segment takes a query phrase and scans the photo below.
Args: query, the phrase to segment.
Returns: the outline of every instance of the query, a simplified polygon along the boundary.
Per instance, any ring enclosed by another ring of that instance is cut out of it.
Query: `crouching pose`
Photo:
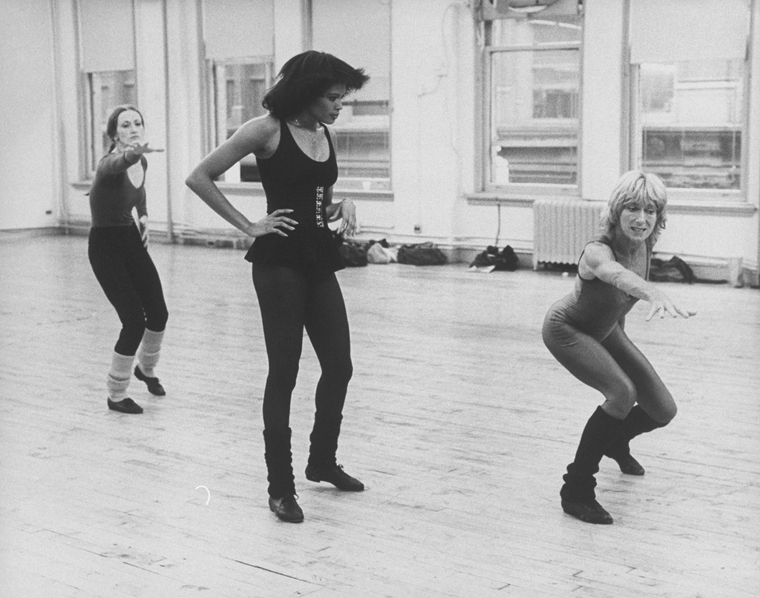
[[[624,317],[640,298],[651,303],[647,321],[655,316],[688,317],[694,314],[673,303],[660,288],[647,281],[652,248],[666,220],[666,188],[657,176],[633,170],[621,177],[602,216],[602,234],[586,246],[581,256],[574,291],[550,307],[543,324],[543,339],[550,352],[566,369],[581,381],[602,393],[605,400],[590,417],[581,436],[574,461],[568,465],[560,495],[563,511],[588,523],[611,524],[614,519],[596,500],[594,476],[604,455],[614,459],[624,474],[643,476],[645,470],[630,453],[629,442],[636,436],[667,425],[676,415],[677,408],[672,396],[648,360],[624,332]]]
[[[88,256],[94,273],[105,294],[114,307],[123,326],[112,355],[112,363],[107,378],[107,404],[110,410],[131,414],[140,414],[144,410],[126,394],[132,374],[147,385],[148,391],[155,396],[165,396],[165,391],[154,371],[158,361],[168,317],[168,313],[158,272],[148,252],[148,219],[146,203],[145,180],[147,161],[145,154],[164,151],[152,148],[144,140],[144,122],[141,114],[133,105],[115,107],[108,120],[106,131],[111,143],[109,151],[100,161],[89,194],[92,222],[88,246]],[[140,222],[136,225],[132,215],[133,208],[137,210]]]

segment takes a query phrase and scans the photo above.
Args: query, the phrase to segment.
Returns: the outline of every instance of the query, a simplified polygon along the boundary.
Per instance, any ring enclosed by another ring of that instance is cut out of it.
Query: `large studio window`
[[[311,13],[313,48],[333,54],[356,68],[364,68],[371,78],[364,88],[346,98],[341,115],[331,128],[337,134],[337,152],[339,175],[337,187],[370,190],[390,190],[390,3],[386,0],[354,0],[347,2],[332,0],[311,0]]]
[[[658,174],[669,188],[703,190],[710,197],[731,197],[723,192],[739,192],[742,188],[743,147],[746,143],[746,48],[749,20],[749,0],[726,0],[720,11],[714,10],[714,3],[703,0],[673,4],[647,0],[633,0],[631,20],[631,80],[632,84],[631,139],[632,166]]]
[[[213,64],[214,114],[214,142],[217,146],[230,137],[244,122],[267,113],[261,104],[267,90],[272,84],[272,76],[273,66],[271,62],[237,61],[233,62],[218,62]],[[250,154],[242,159],[238,165],[225,174],[225,182],[261,182],[254,155]]]
[[[92,177],[102,156],[108,151],[111,142],[106,133],[107,118],[117,105],[136,103],[134,17],[132,0],[110,0],[106,3],[99,0],[78,0],[79,32],[81,55],[82,92],[84,97],[84,139],[82,145],[84,152],[81,175],[86,178]],[[103,23],[118,23],[119,27],[107,27]]]
[[[119,105],[128,104],[134,105],[136,101],[135,73],[132,69],[124,71],[92,72],[86,74],[87,100],[87,141],[86,145],[87,163],[89,173],[94,173],[100,160],[109,150],[111,143],[106,131],[108,118],[115,107]]]
[[[487,23],[487,57],[488,106],[489,128],[486,167],[488,187],[502,187],[516,184],[547,185],[577,185],[579,168],[578,159],[580,99],[581,23],[576,1],[562,0],[550,12],[520,15]]]
[[[743,102],[744,88],[742,60],[700,62],[654,63],[638,65],[638,99],[637,103],[639,122],[637,157],[642,168],[658,174],[671,188],[740,189],[741,185]]]
[[[203,0],[203,25],[208,81],[208,113],[210,150],[224,142],[243,124],[251,119],[266,113],[262,101],[267,90],[273,83],[274,59],[274,0],[228,0],[221,2],[214,0]],[[227,183],[250,182],[259,182],[260,178],[254,155],[250,153],[220,177]]]

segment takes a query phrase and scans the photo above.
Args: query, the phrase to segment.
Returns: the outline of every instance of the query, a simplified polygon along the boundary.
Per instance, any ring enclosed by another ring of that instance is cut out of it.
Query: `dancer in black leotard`
[[[252,264],[253,281],[259,302],[269,366],[263,404],[265,455],[268,472],[270,509],[283,521],[302,522],[304,514],[297,503],[291,456],[290,401],[298,372],[304,327],[317,355],[323,373],[316,388],[316,410],[306,476],[311,481],[328,481],[343,491],[363,491],[363,483],[345,473],[335,460],[347,387],[352,374],[349,329],[343,298],[334,272],[344,267],[326,222],[342,218],[341,231],[351,236],[356,226],[355,208],[351,200],[333,203],[333,187],[338,175],[333,133],[325,126],[336,121],[346,93],[360,89],[368,79],[362,69],[355,69],[332,55],[309,50],[288,60],[262,103],[270,114],[249,121],[194,168],[186,183],[198,196],[227,221],[255,240],[246,257]],[[232,206],[213,181],[247,154],[255,154],[267,200],[267,216],[254,224]]]
[[[667,425],[676,414],[676,405],[670,393],[649,362],[624,332],[624,317],[640,298],[651,303],[647,321],[656,315],[688,318],[694,314],[674,304],[661,289],[647,281],[652,248],[666,220],[666,188],[658,176],[631,170],[622,176],[610,199],[602,221],[604,234],[587,245],[581,257],[574,291],[553,305],[546,316],[543,328],[543,341],[556,359],[578,379],[602,393],[606,399],[589,419],[581,437],[574,462],[568,465],[561,491],[561,504],[565,512],[586,522],[608,524],[614,522],[608,512],[596,501],[594,475],[604,454],[617,461],[622,472],[631,475],[644,475],[644,468],[630,455],[629,442],[635,436]]]
[[[148,252],[148,221],[144,183],[147,161],[143,154],[164,151],[148,147],[148,142],[143,142],[144,122],[141,114],[135,107],[126,105],[115,108],[107,121],[107,133],[112,142],[109,153],[100,160],[89,195],[92,220],[89,238],[88,255],[94,273],[109,300],[115,308],[122,324],[122,330],[114,349],[111,368],[107,378],[108,406],[111,410],[133,414],[142,413],[142,408],[126,395],[136,354],[138,363],[134,368],[134,375],[145,383],[152,394],[161,396],[166,393],[153,371],[158,361],[168,315],[160,279]],[[139,218],[139,229],[131,215],[135,207]]]

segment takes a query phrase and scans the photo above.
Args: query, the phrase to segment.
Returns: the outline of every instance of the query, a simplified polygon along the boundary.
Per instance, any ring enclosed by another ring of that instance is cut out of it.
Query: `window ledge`
[[[702,200],[668,199],[668,213],[675,213],[735,216],[752,216],[758,211],[758,207],[748,202],[733,200]],[[485,192],[464,194],[469,205],[497,205],[517,207],[530,207],[537,200],[547,199],[549,196],[544,195],[525,193]],[[574,194],[557,194],[551,196],[551,199],[562,200],[587,201]]]
[[[70,184],[73,189],[78,191],[87,192],[91,188],[93,180],[78,180],[80,181],[75,181]]]
[[[565,192],[561,191],[555,194],[550,195],[526,192],[522,193],[512,192],[503,192],[487,191],[465,194],[465,198],[470,205],[499,205],[519,207],[530,207],[534,201],[550,198],[560,200],[574,200],[581,201],[580,197],[577,193]]]
[[[668,199],[668,213],[675,213],[740,216],[753,216],[757,211],[757,206],[743,201],[689,201],[681,199]]]
[[[345,197],[356,200],[383,201],[393,201],[394,195],[392,191],[384,190],[369,190],[333,187],[333,196],[336,200],[341,200]],[[261,197],[265,196],[263,186],[258,182],[245,182],[237,183],[217,182],[218,188],[224,193],[228,193],[239,196],[244,195],[250,195],[256,197]]]

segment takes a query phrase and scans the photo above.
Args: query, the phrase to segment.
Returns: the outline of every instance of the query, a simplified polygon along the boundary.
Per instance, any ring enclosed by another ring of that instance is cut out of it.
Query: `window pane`
[[[243,124],[251,119],[266,113],[261,103],[267,90],[271,84],[272,63],[241,62],[216,64],[214,68],[215,82],[217,146],[230,137]],[[239,167],[234,167],[225,174],[225,181],[230,182],[259,182],[260,178],[256,164],[255,157],[251,154],[240,160]]]
[[[90,133],[87,146],[89,168],[91,172],[95,171],[102,156],[108,152],[111,142],[106,132],[107,120],[110,114],[116,106],[124,104],[135,104],[136,100],[135,77],[135,70],[127,70],[125,71],[95,72],[87,74],[88,90],[91,110],[89,128]]]
[[[581,37],[580,17],[576,15],[559,15],[543,18],[539,15],[533,17],[521,19],[503,19],[493,22],[491,46],[515,46],[524,45],[537,46],[561,43],[580,43]]]
[[[312,0],[313,48],[333,54],[357,68],[364,68],[371,78],[365,87],[347,97],[341,115],[331,128],[337,135],[337,155],[340,177],[336,186],[343,188],[355,188],[369,190],[386,190],[390,188],[390,145],[389,141],[390,119],[390,62],[391,3],[387,0]]]
[[[345,102],[340,117],[333,127],[337,135],[337,150],[339,173],[339,186],[346,188],[361,188],[367,190],[388,190],[390,186],[390,172],[389,113],[387,101]]]
[[[576,184],[578,171],[579,89],[579,69],[580,53],[578,49],[562,50],[529,50],[497,52],[492,55],[491,72],[491,140],[491,182],[495,184],[520,183],[563,184]]]
[[[671,188],[741,189],[741,131],[743,119],[743,63],[739,59],[697,62],[681,62],[666,64],[642,64],[639,71],[639,97],[638,102],[640,130],[637,134],[641,141],[640,161],[643,168],[659,175]]]

